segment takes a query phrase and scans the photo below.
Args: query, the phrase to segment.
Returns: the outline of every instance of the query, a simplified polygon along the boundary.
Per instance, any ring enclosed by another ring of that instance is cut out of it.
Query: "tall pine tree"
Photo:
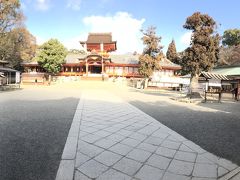
[[[175,42],[176,41],[172,40],[168,47],[168,49],[166,53],[166,55],[167,59],[168,59],[174,63],[179,64],[177,56],[177,54]]]
[[[203,71],[207,71],[214,67],[218,60],[219,56],[219,46],[220,36],[215,33],[216,23],[213,18],[206,14],[201,14],[200,12],[196,12],[191,16],[187,18],[185,23],[183,27],[189,30],[192,30],[192,35],[190,47],[185,50],[183,59],[182,60],[182,64],[186,70],[190,71],[191,77],[190,92],[189,90],[190,97],[194,97],[194,94],[199,94],[194,92],[198,85],[198,78],[199,74]]]
[[[142,40],[145,47],[142,54],[140,55],[139,60],[140,65],[139,72],[142,75],[146,78],[150,78],[148,77],[151,76],[155,70],[159,70],[161,68],[159,63],[161,59],[163,56],[162,50],[163,46],[160,45],[161,39],[161,37],[157,36],[156,33],[156,27],[149,27],[146,31],[142,30],[143,35]]]

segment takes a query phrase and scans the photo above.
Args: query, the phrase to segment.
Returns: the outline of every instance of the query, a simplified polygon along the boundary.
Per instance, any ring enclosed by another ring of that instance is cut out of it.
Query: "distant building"
[[[20,72],[11,68],[8,67],[9,62],[0,60],[0,85],[11,84],[20,83]]]
[[[88,37],[86,41],[80,41],[80,43],[84,49],[86,53],[84,54],[78,54],[70,53],[65,57],[65,62],[62,66],[59,76],[70,76],[93,77],[101,77],[103,74],[109,77],[124,77],[128,78],[135,77],[141,77],[138,71],[139,66],[139,55],[136,53],[131,53],[119,55],[112,53],[117,50],[117,41],[112,41],[112,33],[89,33]],[[173,79],[171,78],[175,77],[175,71],[181,69],[181,66],[173,63],[165,58],[160,62],[162,69],[159,71],[154,73],[155,80],[160,81],[164,79],[164,83],[167,84],[172,83]],[[43,72],[44,70],[35,62],[31,63],[23,63],[24,68],[26,72]]]
[[[231,80],[227,82],[230,83],[232,87],[231,87],[233,92],[234,89],[236,94],[236,99],[239,99],[240,93],[240,65],[230,65],[226,66],[221,66],[216,68],[211,71],[214,73],[224,75],[228,77],[230,80],[231,78]]]
[[[224,65],[226,66],[221,66],[214,68],[211,72],[213,73],[225,75],[230,76],[230,77],[240,79],[240,65]]]

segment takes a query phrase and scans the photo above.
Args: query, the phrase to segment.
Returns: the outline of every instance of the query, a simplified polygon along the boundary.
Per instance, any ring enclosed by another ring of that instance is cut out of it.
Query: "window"
[[[109,73],[113,73],[113,67],[109,67]]]
[[[105,72],[108,73],[109,73],[109,67],[105,67]]]
[[[137,73],[138,72],[138,68],[135,67],[134,69],[134,73]]]
[[[129,73],[133,73],[134,69],[133,71],[133,67],[129,67]]]

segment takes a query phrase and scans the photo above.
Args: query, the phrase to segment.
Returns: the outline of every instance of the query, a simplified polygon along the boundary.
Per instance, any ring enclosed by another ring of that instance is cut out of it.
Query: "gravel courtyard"
[[[130,103],[159,121],[173,130],[199,145],[203,148],[212,153],[219,156],[230,160],[240,165],[240,102],[234,102],[228,98],[221,103],[213,102],[202,103],[198,104],[178,102],[170,99],[173,96],[177,96],[176,92],[171,93],[164,91],[150,91],[131,89],[126,90],[125,88],[120,88],[122,89],[114,92]]]
[[[8,180],[9,179],[35,179],[46,180],[54,179],[58,168],[62,153],[75,110],[82,90],[95,89],[104,89],[114,93],[180,134],[199,145],[208,151],[222,157],[230,160],[240,165],[240,113],[239,102],[208,103],[197,105],[177,102],[169,99],[176,94],[163,92],[141,91],[125,87],[116,83],[114,85],[106,82],[81,82],[79,83],[71,83],[49,86],[50,87],[32,86],[26,86],[21,90],[6,92],[0,92],[0,179]]]
[[[0,172],[0,180],[51,180],[55,178],[66,139],[78,101],[79,92],[74,94],[74,91],[57,89],[49,87],[27,87],[26,89],[7,92],[0,92]]]

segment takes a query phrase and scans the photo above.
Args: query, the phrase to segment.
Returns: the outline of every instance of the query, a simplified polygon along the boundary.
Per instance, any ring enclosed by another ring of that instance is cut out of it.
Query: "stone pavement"
[[[126,180],[130,179],[135,180],[139,179],[144,180],[197,180],[236,179],[240,179],[237,175],[240,170],[238,166],[227,160],[216,156],[208,152],[157,121],[153,118],[131,105],[110,93],[102,90],[85,91],[81,97],[73,120],[62,156],[57,175],[55,180],[88,180],[92,179],[103,180]]]

